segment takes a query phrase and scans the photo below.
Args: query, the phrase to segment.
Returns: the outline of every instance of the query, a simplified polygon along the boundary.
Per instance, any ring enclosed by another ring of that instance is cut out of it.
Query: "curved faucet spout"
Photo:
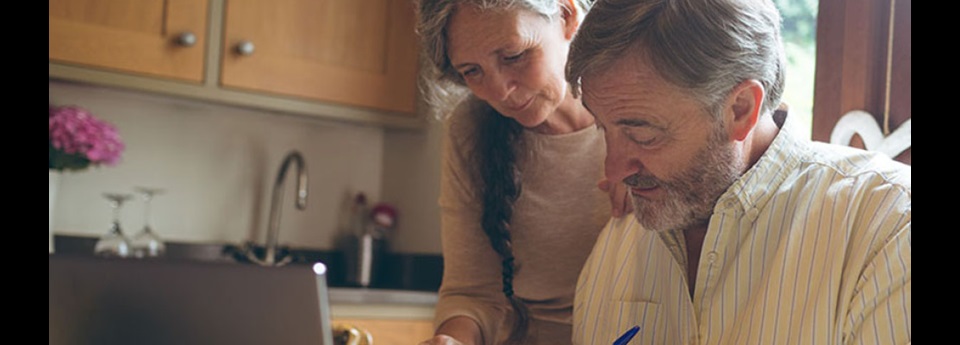
[[[297,209],[302,210],[306,208],[308,185],[308,179],[307,168],[301,153],[295,150],[288,153],[281,165],[273,187],[271,202],[266,245],[265,252],[265,256],[262,260],[253,258],[257,263],[267,266],[279,266],[287,263],[292,259],[288,256],[278,261],[276,257],[278,249],[279,226],[285,178],[288,169],[291,163],[296,164],[297,172],[297,188],[296,205]]]

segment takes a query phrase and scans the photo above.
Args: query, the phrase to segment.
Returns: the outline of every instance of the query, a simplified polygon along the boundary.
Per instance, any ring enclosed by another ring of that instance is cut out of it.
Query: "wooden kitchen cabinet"
[[[416,344],[432,337],[434,332],[432,320],[402,319],[377,319],[355,318],[336,318],[331,321],[335,324],[343,324],[350,325],[365,330],[371,334],[376,345],[407,345]]]
[[[198,83],[202,82],[207,30],[207,1],[201,0],[49,0],[49,60],[133,73]]]
[[[414,29],[414,8],[411,0],[49,0],[50,21],[49,40],[50,78],[77,81],[288,113],[400,128],[420,128],[425,121],[416,113],[418,60],[418,43]],[[193,33],[193,45],[179,45],[181,34]],[[243,53],[237,48],[244,42],[252,48]]]
[[[416,102],[417,44],[414,28],[414,13],[411,1],[405,0],[227,0],[226,4],[220,81],[223,86],[309,98],[392,111],[412,113]],[[245,44],[253,50],[245,53],[239,49]]]

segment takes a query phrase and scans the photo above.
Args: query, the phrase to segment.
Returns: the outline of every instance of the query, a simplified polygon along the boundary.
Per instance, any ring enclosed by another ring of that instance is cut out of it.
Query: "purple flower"
[[[115,127],[94,117],[90,112],[82,108],[75,106],[54,107],[49,106],[50,169],[61,170],[79,170],[84,169],[91,165],[95,166],[100,164],[113,165],[117,164],[125,147]]]

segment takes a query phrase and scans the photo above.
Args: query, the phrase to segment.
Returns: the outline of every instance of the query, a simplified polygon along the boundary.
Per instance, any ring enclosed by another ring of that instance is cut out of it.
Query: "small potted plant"
[[[87,110],[77,106],[49,106],[49,176],[50,180],[49,189],[49,231],[50,237],[49,252],[53,253],[53,230],[54,208],[60,175],[66,171],[81,171],[91,167],[117,164],[125,147],[118,132],[114,126],[95,117]]]
[[[119,162],[125,146],[114,126],[95,117],[87,110],[77,106],[67,106],[59,107],[49,106],[49,169],[59,172],[84,170],[91,166],[108,165],[114,165]]]

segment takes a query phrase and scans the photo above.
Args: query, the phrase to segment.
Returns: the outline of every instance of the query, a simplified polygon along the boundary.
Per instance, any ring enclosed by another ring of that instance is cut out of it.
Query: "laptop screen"
[[[293,265],[281,267],[264,267],[243,264],[162,260],[111,259],[49,255],[49,345],[98,344],[333,344],[325,270],[323,265]]]

